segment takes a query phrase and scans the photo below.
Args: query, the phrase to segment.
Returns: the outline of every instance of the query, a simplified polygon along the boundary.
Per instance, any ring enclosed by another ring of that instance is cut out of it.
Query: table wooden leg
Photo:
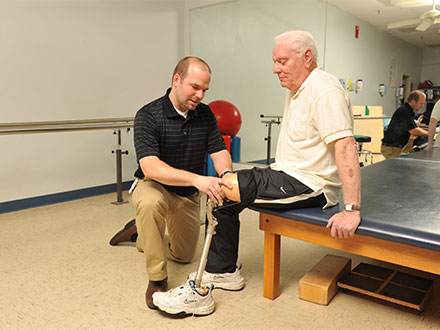
[[[280,271],[280,235],[273,234],[269,232],[265,231],[264,252],[264,286],[263,293],[264,297],[271,299],[276,299],[279,295]]]

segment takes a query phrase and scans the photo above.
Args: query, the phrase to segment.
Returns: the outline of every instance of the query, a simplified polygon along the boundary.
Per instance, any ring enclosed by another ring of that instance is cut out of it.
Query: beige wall
[[[261,123],[260,114],[275,115],[282,115],[285,91],[280,87],[277,77],[272,73],[272,57],[273,37],[285,31],[297,29],[306,30],[313,34],[317,43],[319,55],[318,64],[337,77],[346,80],[350,79],[354,82],[358,79],[363,79],[363,90],[359,93],[350,92],[349,95],[354,105],[378,105],[383,107],[384,114],[392,114],[395,109],[395,85],[390,84],[389,74],[391,57],[395,57],[398,63],[396,84],[400,86],[402,74],[410,75],[416,86],[421,77],[422,50],[375,28],[332,6],[326,7],[325,2],[318,0],[239,0],[235,2],[191,10],[191,50],[206,59],[211,65],[213,70],[212,87],[206,97],[210,100],[223,99],[234,103],[240,110],[243,122],[239,135],[242,139],[242,160],[248,161],[266,158],[266,143],[264,139],[268,129]],[[276,142],[280,126],[273,126],[272,145],[272,158],[275,154]],[[388,92],[383,98],[378,94],[378,87],[381,83],[387,84]],[[354,29],[357,24],[360,28],[359,40],[354,37]]]
[[[421,77],[421,81],[430,80],[436,85],[440,85],[440,46],[436,47],[425,48],[423,51],[423,60]],[[439,37],[440,40],[440,34]]]
[[[32,1],[0,1],[0,123],[121,117],[131,117],[144,104],[163,94],[169,85],[174,65],[183,54],[183,1],[65,1],[36,0]],[[110,151],[115,148],[116,136],[110,131],[101,131],[0,136],[1,153],[0,164],[0,202],[108,184],[115,182],[115,157]],[[131,180],[136,166],[131,133],[123,132],[123,149],[129,150],[130,154],[123,157],[123,181]]]
[[[266,128],[260,121],[259,114],[282,114],[284,93],[272,71],[271,49],[273,36],[286,30],[296,28],[309,30],[316,38],[320,54],[319,64],[340,78],[364,79],[364,92],[350,95],[354,104],[384,102],[384,114],[392,113],[394,106],[394,91],[389,88],[387,97],[379,98],[376,85],[387,81],[390,56],[398,56],[399,72],[412,75],[415,83],[419,80],[421,51],[370,26],[334,8],[328,10],[327,25],[325,4],[317,0],[242,0],[238,1],[166,0],[50,0],[14,1],[0,0],[0,123],[8,122],[83,119],[133,116],[138,108],[164,93],[169,84],[171,71],[177,60],[188,53],[204,57],[213,69],[213,81],[205,100],[226,99],[237,105],[244,119],[241,131],[243,161],[266,158]],[[115,158],[110,150],[115,149],[116,137],[112,131],[83,132],[0,136],[0,203],[7,201],[108,184],[115,182]],[[123,157],[123,181],[131,180],[136,165],[131,132],[122,132],[123,149],[131,153]],[[437,57],[426,51],[422,67],[429,73]],[[361,26],[360,40],[353,40],[353,24]],[[273,126],[273,156],[279,127]],[[437,80],[422,73],[422,79]]]

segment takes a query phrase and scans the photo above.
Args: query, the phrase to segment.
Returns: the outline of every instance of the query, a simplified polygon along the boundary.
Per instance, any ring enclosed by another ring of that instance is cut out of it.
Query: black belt
[[[384,146],[391,147],[399,148],[403,148],[404,147],[398,144],[396,144],[386,143],[382,142],[383,147]]]

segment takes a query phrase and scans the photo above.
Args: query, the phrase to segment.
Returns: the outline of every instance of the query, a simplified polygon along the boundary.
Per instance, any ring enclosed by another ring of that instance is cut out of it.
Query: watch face
[[[360,210],[360,207],[353,204],[344,204],[344,210],[347,211],[351,211]]]

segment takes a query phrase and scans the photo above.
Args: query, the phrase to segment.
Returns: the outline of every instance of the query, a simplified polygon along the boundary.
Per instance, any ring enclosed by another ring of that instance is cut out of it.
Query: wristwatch
[[[360,211],[361,207],[358,205],[357,205],[350,203],[346,203],[348,204],[344,204],[344,211],[352,212],[356,210]]]
[[[229,170],[226,170],[220,174],[220,178],[223,178],[226,174],[230,173],[234,173],[233,172]]]

